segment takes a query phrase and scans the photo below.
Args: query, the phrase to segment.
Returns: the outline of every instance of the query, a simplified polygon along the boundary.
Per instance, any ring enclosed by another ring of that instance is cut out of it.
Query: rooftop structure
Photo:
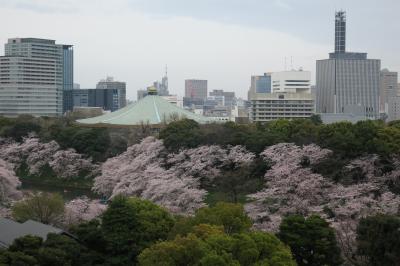
[[[183,109],[169,102],[160,96],[149,93],[149,95],[137,102],[129,105],[115,112],[92,118],[79,120],[77,122],[83,125],[87,125],[109,127],[130,127],[139,126],[143,124],[148,124],[155,127],[159,125],[165,124],[172,120],[182,118],[186,118],[194,120],[199,123],[203,124],[213,122],[212,119],[198,115]]]
[[[40,237],[45,240],[50,232],[51,233],[62,234],[66,234],[63,230],[31,220],[29,220],[21,224],[12,220],[7,219],[3,218],[0,218],[0,248],[7,248],[13,243],[16,238],[22,237],[26,235],[31,235]]]

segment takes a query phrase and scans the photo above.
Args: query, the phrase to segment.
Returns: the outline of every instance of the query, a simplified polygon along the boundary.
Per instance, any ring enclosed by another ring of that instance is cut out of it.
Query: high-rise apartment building
[[[249,101],[251,102],[250,113],[250,120],[254,122],[264,122],[272,120],[281,119],[307,118],[315,113],[315,104],[314,97],[311,93],[311,73],[308,71],[291,71],[286,71],[267,73],[260,77],[268,77],[269,84],[265,84],[264,87],[271,88],[268,93],[257,91],[257,87],[253,86],[254,76],[252,78],[252,85],[249,92]]]
[[[68,103],[67,97],[64,105],[63,98],[64,91],[73,89],[73,50],[71,45],[66,45],[56,44],[54,40],[31,38],[14,38],[9,40],[5,47],[5,56],[0,57],[0,114],[6,116],[15,117],[21,114],[30,114],[36,116],[59,116],[63,114],[63,110]]]
[[[379,98],[380,76],[381,61],[377,59],[367,59],[367,53],[360,53],[346,52],[346,15],[344,11],[338,11],[335,17],[335,52],[330,54],[329,59],[321,60],[317,60],[316,71],[316,107],[318,113],[335,113],[333,114],[345,113],[349,110],[358,110],[355,115],[364,115],[369,118],[375,119],[379,118]]]
[[[208,90],[208,82],[207,80],[187,79],[189,80],[185,80],[185,97],[188,98],[203,99],[203,100],[207,98]]]

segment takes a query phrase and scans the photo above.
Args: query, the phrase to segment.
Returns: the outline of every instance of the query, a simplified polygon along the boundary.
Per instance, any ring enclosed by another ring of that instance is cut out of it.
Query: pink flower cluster
[[[313,173],[311,169],[300,164],[301,158],[308,157],[311,165],[327,157],[331,151],[322,149],[315,145],[300,147],[293,144],[282,143],[267,148],[262,154],[265,158],[273,163],[272,168],[265,175],[265,189],[248,197],[253,201],[245,206],[248,213],[255,221],[257,228],[269,231],[277,231],[282,217],[289,214],[297,214],[306,215],[317,214],[328,219],[335,228],[340,228],[340,224],[347,223],[356,224],[361,217],[378,213],[398,214],[400,209],[400,197],[390,192],[383,177],[374,176],[373,161],[378,159],[374,156],[355,160],[346,167],[360,167],[369,178],[363,183],[345,186],[331,182],[319,174]]]
[[[66,203],[65,206],[64,221],[64,225],[69,226],[91,220],[96,218],[102,214],[106,210],[107,206],[103,204],[98,200],[92,200],[85,196],[83,196],[72,200]]]
[[[255,156],[241,147],[231,147],[224,149],[218,146],[204,146],[192,149],[183,150],[176,154],[169,154],[161,141],[149,136],[139,144],[131,146],[125,153],[108,160],[102,165],[102,175],[95,178],[94,191],[108,197],[113,197],[120,194],[130,196],[137,196],[154,202],[167,208],[174,213],[190,214],[199,208],[205,206],[204,199],[207,192],[201,188],[201,180],[211,180],[220,174],[220,169],[228,165],[235,167],[252,161]]]
[[[54,141],[46,143],[40,142],[40,140],[33,135],[23,139],[23,143],[18,143],[4,140],[0,141],[0,146],[2,150],[0,157],[1,158],[13,164],[15,168],[13,169],[18,169],[25,162],[28,168],[29,174],[34,175],[41,174],[43,167],[49,165],[56,175],[61,178],[72,178],[77,176],[83,171],[91,175],[95,174],[98,166],[92,163],[90,159],[86,159],[80,154],[76,153],[74,149],[61,150],[59,145]]]
[[[15,174],[12,165],[1,159],[0,160],[0,206],[9,203],[10,201],[19,199],[22,197],[22,193],[17,190],[21,183],[18,178]]]

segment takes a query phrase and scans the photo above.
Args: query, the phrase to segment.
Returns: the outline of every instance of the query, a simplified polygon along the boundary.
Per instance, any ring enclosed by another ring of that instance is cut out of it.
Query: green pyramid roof
[[[162,124],[169,120],[173,117],[186,118],[194,120],[199,123],[202,124],[213,122],[213,120],[209,118],[195,114],[170,103],[162,97],[155,95],[149,95],[136,102],[114,112],[96,117],[85,119],[77,120],[78,123],[89,125],[94,125],[98,124],[105,125],[128,126],[135,126],[143,124],[156,125]]]

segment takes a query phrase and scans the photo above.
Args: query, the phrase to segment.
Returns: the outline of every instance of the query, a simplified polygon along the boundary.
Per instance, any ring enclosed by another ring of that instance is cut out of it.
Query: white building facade
[[[252,89],[249,92],[249,100],[251,104],[250,111],[250,120],[253,122],[265,122],[280,119],[286,119],[307,118],[315,113],[315,101],[314,97],[311,93],[311,73],[308,71],[292,71],[287,71],[268,73],[266,74],[270,76],[272,91],[271,93],[260,93]]]

